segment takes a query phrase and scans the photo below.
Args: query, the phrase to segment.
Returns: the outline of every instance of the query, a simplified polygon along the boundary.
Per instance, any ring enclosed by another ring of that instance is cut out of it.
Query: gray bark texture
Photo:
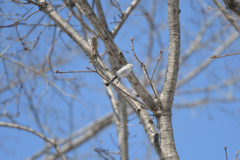
[[[127,124],[128,123],[127,114],[127,106],[125,100],[122,96],[119,95],[118,97],[119,105],[118,103],[119,111],[120,123],[119,128],[120,126],[120,131],[118,133],[118,138],[120,150],[121,155],[121,159],[123,160],[127,160],[129,159],[128,148],[128,127],[125,125],[123,124],[125,123]]]
[[[223,0],[223,1],[225,4],[227,9],[230,9],[234,12],[239,16],[240,16],[240,4],[239,0]]]
[[[157,120],[159,133],[161,153],[161,159],[164,160],[178,160],[179,158],[178,154],[176,150],[174,139],[172,125],[172,121],[171,117],[172,113],[172,104],[174,99],[174,95],[176,86],[179,67],[180,47],[180,31],[179,12],[180,14],[179,5],[179,1],[173,0],[168,0],[168,14],[169,36],[169,48],[168,63],[167,67],[165,80],[162,92],[160,96],[161,106],[162,104],[162,109],[160,115],[155,117]]]

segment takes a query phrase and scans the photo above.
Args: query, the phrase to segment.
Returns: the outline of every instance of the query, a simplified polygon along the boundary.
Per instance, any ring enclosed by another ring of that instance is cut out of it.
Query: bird
[[[112,70],[116,70],[116,75],[110,82],[110,83],[105,83],[106,86],[109,86],[112,81],[113,82],[116,78],[122,78],[128,76],[132,70],[133,66],[132,64],[127,64],[123,66],[118,66]]]

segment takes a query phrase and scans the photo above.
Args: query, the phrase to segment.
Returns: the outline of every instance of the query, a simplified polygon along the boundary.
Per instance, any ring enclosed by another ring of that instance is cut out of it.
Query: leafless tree
[[[45,159],[75,159],[67,154],[74,151],[85,142],[93,138],[102,130],[114,122],[116,127],[118,142],[110,135],[111,139],[118,147],[120,151],[112,151],[108,148],[101,147],[102,141],[100,140],[100,147],[94,146],[91,150],[104,159],[115,159],[115,154],[120,154],[122,160],[129,160],[129,127],[141,125],[151,145],[159,159],[179,159],[175,144],[172,123],[172,108],[191,108],[199,106],[209,106],[220,103],[234,104],[240,100],[239,95],[235,94],[239,89],[238,83],[240,79],[238,73],[237,62],[223,58],[220,65],[217,58],[224,57],[232,55],[239,56],[239,50],[234,50],[239,35],[240,29],[238,25],[240,12],[240,3],[232,0],[223,0],[225,7],[222,2],[215,0],[207,4],[200,0],[190,2],[188,7],[179,8],[179,0],[160,1],[155,0],[147,1],[134,0],[130,2],[88,0],[37,1],[29,0],[21,1],[0,1],[0,13],[1,19],[0,30],[1,37],[0,56],[2,61],[0,71],[0,108],[0,126],[16,128],[30,132],[41,138],[46,142],[45,147],[27,158],[31,160],[36,159],[41,156]],[[134,70],[126,77],[130,85],[125,85],[119,80],[113,81],[110,88],[103,85],[115,76],[111,69],[117,66],[125,65],[131,62],[134,66]],[[102,116],[97,112],[99,104],[103,111],[110,101],[112,107],[111,112]],[[137,116],[139,123],[133,125],[128,119],[129,113]],[[193,17],[181,20],[181,15],[186,16],[186,12],[193,12],[198,18]],[[35,124],[25,123],[26,119],[33,120]],[[76,117],[75,106],[81,106]],[[86,154],[86,159],[91,156],[91,153]],[[32,128],[27,126],[31,124]]]

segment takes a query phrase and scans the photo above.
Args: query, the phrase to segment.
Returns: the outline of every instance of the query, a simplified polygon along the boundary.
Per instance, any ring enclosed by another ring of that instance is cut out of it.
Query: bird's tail
[[[110,82],[113,82],[117,77],[116,75]],[[105,83],[106,86],[109,86],[111,84],[109,83]]]

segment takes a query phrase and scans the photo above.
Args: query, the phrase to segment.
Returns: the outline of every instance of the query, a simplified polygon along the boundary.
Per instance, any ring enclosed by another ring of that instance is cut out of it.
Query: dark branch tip
[[[152,118],[151,120],[150,118],[149,123],[153,124]]]

